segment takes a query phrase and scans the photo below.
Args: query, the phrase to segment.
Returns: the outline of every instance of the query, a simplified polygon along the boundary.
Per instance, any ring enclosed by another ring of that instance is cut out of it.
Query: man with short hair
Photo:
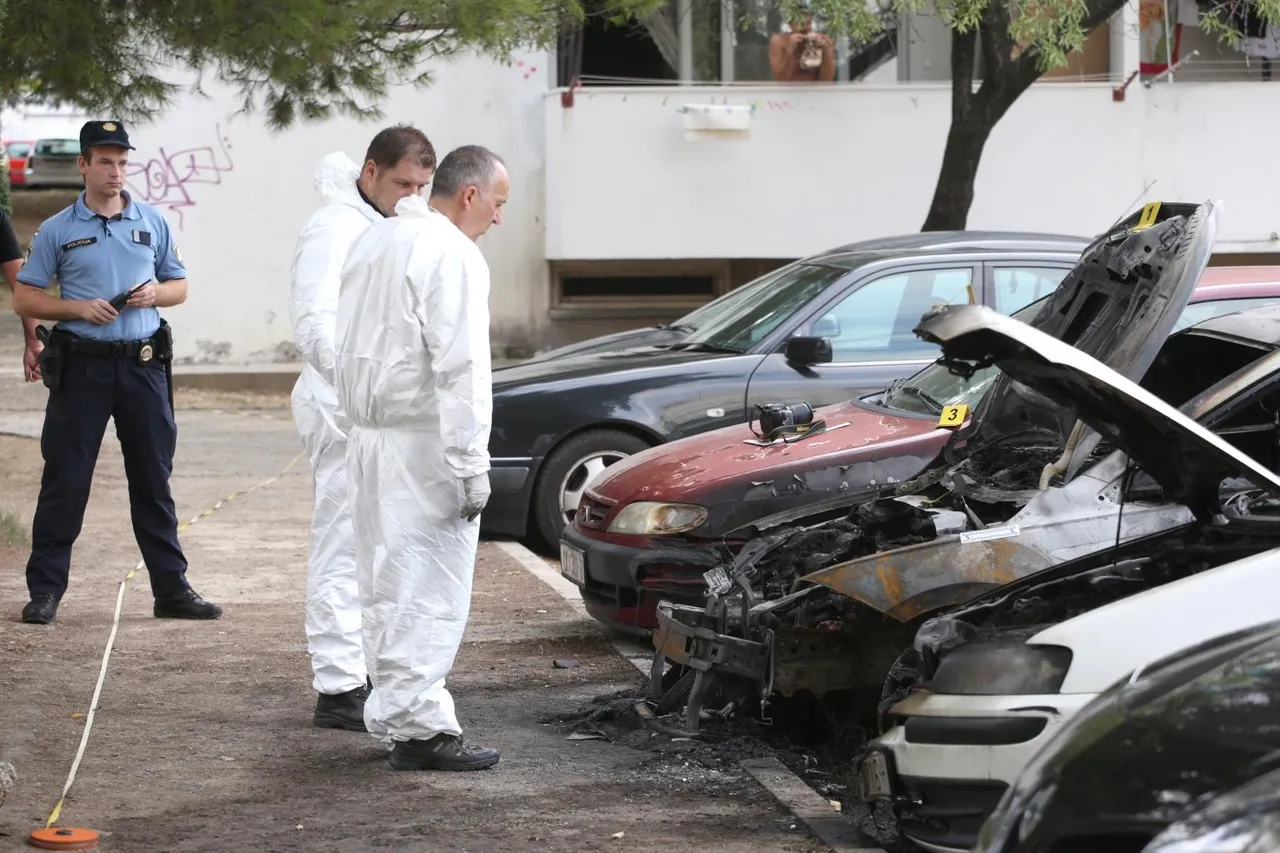
[[[341,267],[353,242],[371,224],[394,214],[398,200],[421,193],[430,180],[437,161],[433,145],[422,131],[404,124],[381,130],[370,143],[361,168],[343,152],[332,152],[321,161],[314,179],[323,203],[306,222],[297,240],[291,275],[290,310],[295,342],[305,361],[291,398],[294,421],[308,453],[313,473],[315,505],[311,524],[305,626],[317,699],[312,719],[315,726],[364,731],[363,707],[367,692],[367,675],[361,636],[361,619],[346,471],[346,437],[338,423],[337,396],[334,388],[335,328]]]
[[[444,157],[435,174],[430,203],[413,196],[399,202],[396,218],[375,223],[355,241],[343,272],[338,315],[336,376],[340,408],[348,429],[348,455],[366,656],[373,686],[364,708],[367,729],[390,749],[389,764],[396,770],[479,770],[498,763],[498,752],[465,743],[445,681],[458,652],[468,617],[481,511],[488,501],[488,446],[492,409],[487,264],[475,241],[500,220],[510,183],[501,158],[480,146],[464,146]]]
[[[44,471],[32,528],[32,549],[25,574],[31,599],[21,613],[24,623],[52,623],[68,585],[72,546],[80,533],[96,463],[109,418],[114,420],[127,478],[132,526],[150,578],[157,618],[218,619],[222,608],[203,600],[187,583],[187,562],[177,537],[178,522],[169,484],[176,440],[170,372],[172,333],[157,309],[183,304],[188,292],[187,272],[167,222],[159,209],[136,200],[124,189],[129,151],[134,150],[122,122],[90,120],[81,127],[79,167],[86,187],[74,203],[43,222],[32,241],[27,261],[15,278],[14,309],[22,318],[57,320],[40,354],[40,372],[49,393],[41,441]],[[56,276],[60,293],[52,297],[45,290]]]

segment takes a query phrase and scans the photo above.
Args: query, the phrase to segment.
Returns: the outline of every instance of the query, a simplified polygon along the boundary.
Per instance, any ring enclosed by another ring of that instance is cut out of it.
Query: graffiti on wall
[[[176,214],[178,228],[182,229],[184,212],[198,203],[201,185],[221,185],[224,174],[235,170],[230,152],[232,147],[229,138],[224,136],[219,125],[215,125],[212,143],[171,151],[161,147],[154,156],[144,156],[130,162],[127,175],[128,190],[136,198]]]

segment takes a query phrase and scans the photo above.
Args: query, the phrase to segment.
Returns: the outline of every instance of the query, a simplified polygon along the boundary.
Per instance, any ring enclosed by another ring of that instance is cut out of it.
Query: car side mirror
[[[784,351],[787,361],[793,363],[801,365],[808,365],[832,362],[833,354],[831,340],[825,337],[795,336],[787,340]]]

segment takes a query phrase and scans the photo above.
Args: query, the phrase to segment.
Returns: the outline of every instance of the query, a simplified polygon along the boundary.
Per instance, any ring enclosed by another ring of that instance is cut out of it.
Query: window
[[[7,146],[7,152],[10,157],[26,157],[32,146],[26,142],[10,142]]]
[[[966,304],[976,300],[971,289],[972,269],[965,267],[916,271],[889,275],[863,285],[809,324],[806,334],[831,338],[835,363],[880,360],[924,360],[936,358],[938,347],[918,338],[913,330],[925,313],[937,304]]]
[[[35,148],[35,154],[41,156],[58,156],[79,155],[81,151],[78,139],[46,139],[37,141]]]
[[[551,315],[554,320],[589,317],[674,317],[702,306],[724,293],[728,286],[728,265],[725,261],[707,260],[620,260],[616,261],[552,261],[553,299]]]
[[[743,287],[739,296],[702,321],[685,342],[744,352],[752,348],[798,312],[806,308],[829,288],[850,274],[848,269],[800,263],[785,267]]]
[[[1279,300],[1272,297],[1247,298],[1205,301],[1187,305],[1171,331],[1176,332],[1185,328],[1216,317],[1274,303]]]
[[[1033,302],[1053,293],[1070,270],[1069,268],[1035,267],[1001,267],[994,270],[994,308],[1002,314],[1011,315]]]

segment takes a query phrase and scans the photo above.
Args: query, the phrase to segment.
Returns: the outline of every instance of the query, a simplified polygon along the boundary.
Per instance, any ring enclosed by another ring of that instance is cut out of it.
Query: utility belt
[[[50,330],[41,325],[36,328],[37,337],[44,345],[39,360],[44,385],[51,390],[60,387],[66,354],[100,358],[129,358],[140,364],[147,364],[153,360],[165,366],[167,373],[170,369],[173,350],[172,341],[172,328],[161,318],[159,329],[149,338],[133,341],[102,341],[80,337],[56,326]]]

